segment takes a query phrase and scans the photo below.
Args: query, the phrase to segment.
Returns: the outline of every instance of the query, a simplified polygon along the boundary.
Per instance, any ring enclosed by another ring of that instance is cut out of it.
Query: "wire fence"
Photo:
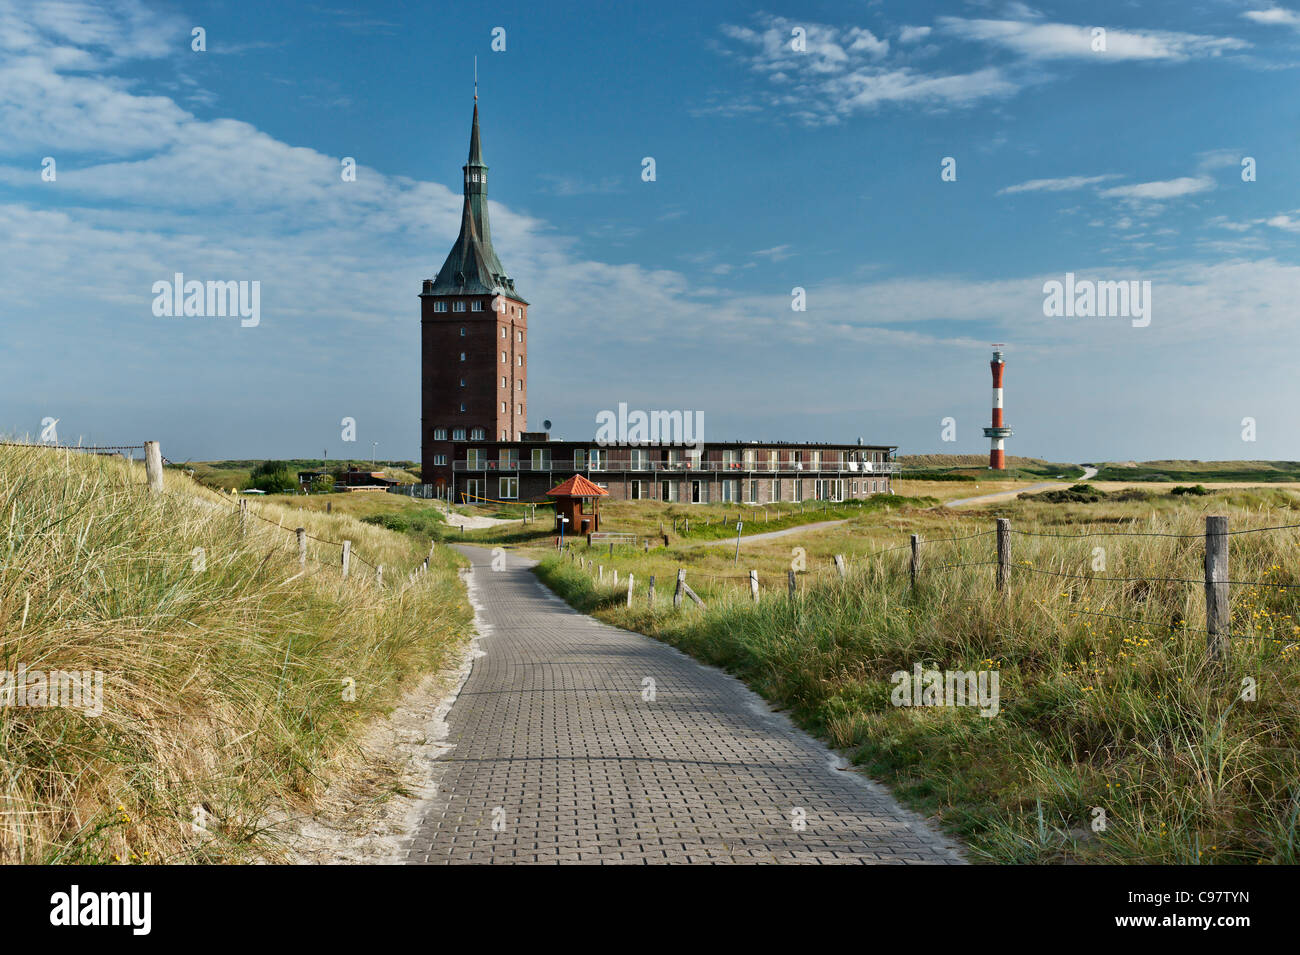
[[[1229,537],[1300,530],[1300,524],[1283,524],[1229,530],[1226,517],[1207,517],[1205,533],[1091,530],[1076,534],[1059,534],[1013,529],[1008,518],[997,519],[995,529],[928,540],[913,534],[907,543],[875,549],[860,555],[869,562],[899,550],[911,550],[909,573],[913,590],[917,585],[920,552],[927,547],[965,542],[993,536],[997,538],[996,558],[985,560],[959,560],[923,566],[926,573],[950,572],[981,567],[997,567],[996,588],[1000,593],[1009,590],[1012,575],[1021,573],[1101,585],[1120,584],[1145,588],[1144,593],[1152,593],[1150,585],[1162,584],[1205,587],[1207,627],[1187,626],[1180,611],[1167,623],[1073,606],[1064,611],[1070,615],[1112,619],[1154,629],[1206,633],[1208,654],[1213,658],[1225,652],[1230,634],[1230,592],[1232,588],[1253,588],[1286,592],[1300,590],[1300,583],[1255,579],[1234,579],[1228,575],[1228,541]],[[1204,541],[1205,571],[1202,577],[1086,574],[1034,567],[1026,561],[1012,562],[1012,535],[1033,538],[1081,540],[1116,537],[1194,540]],[[689,569],[691,578],[716,583],[747,583],[752,600],[759,600],[761,591],[780,587],[772,571],[725,574]],[[846,555],[834,555],[834,572],[786,571],[788,595],[794,598],[798,579],[819,584],[849,577]],[[569,560],[584,570],[594,571],[600,583],[605,583],[606,567],[568,547]],[[689,568],[678,566],[674,607],[681,606],[680,596]],[[632,605],[635,584],[625,576],[628,606]],[[651,576],[648,596],[653,606],[655,579]],[[692,592],[688,593],[699,607],[707,603]],[[611,566],[610,582],[617,584],[617,570]]]
[[[59,450],[92,454],[119,455],[123,452],[140,451],[144,453],[148,484],[153,490],[161,489],[161,472],[153,473],[149,453],[151,444],[157,451],[159,466],[166,465],[187,475],[198,487],[212,495],[206,499],[213,503],[219,502],[233,508],[240,518],[242,532],[244,516],[249,515],[265,523],[296,535],[300,541],[310,540],[320,544],[339,548],[342,556],[340,563],[346,577],[352,558],[375,572],[377,584],[383,585],[382,566],[368,560],[355,549],[352,541],[338,540],[311,534],[301,527],[287,528],[282,521],[273,520],[248,507],[248,500],[231,501],[199,482],[192,470],[163,456],[156,442],[146,442],[139,445],[65,445],[56,443],[0,441],[0,447]],[[427,570],[429,558],[425,558],[422,564],[407,576],[412,579]],[[300,546],[300,564],[305,564],[309,557],[304,546]],[[314,561],[322,566],[331,566],[312,557]]]

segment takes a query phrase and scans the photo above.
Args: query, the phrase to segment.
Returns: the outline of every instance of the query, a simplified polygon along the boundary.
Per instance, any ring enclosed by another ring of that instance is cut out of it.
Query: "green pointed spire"
[[[487,165],[482,162],[479,120],[476,96],[474,108],[468,160],[463,169],[464,201],[460,234],[434,282],[432,294],[504,294],[523,302],[515,290],[513,280],[507,276],[492,246],[487,201]]]

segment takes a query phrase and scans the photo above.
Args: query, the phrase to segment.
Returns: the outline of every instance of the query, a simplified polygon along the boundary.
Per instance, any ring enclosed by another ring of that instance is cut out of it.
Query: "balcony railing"
[[[641,462],[617,461],[595,466],[589,463],[580,464],[567,459],[532,461],[506,461],[487,459],[454,461],[453,470],[459,472],[546,472],[622,473],[627,472],[688,474],[692,473],[757,474],[763,473],[799,474],[861,474],[877,476],[900,474],[901,466],[895,462],[811,462],[773,461],[751,463],[714,461],[670,462],[657,461]]]

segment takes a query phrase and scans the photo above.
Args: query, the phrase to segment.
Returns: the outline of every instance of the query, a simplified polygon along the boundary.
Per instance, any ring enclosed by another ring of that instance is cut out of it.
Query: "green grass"
[[[1300,482],[1300,461],[1223,461],[1161,460],[1132,464],[1109,462],[1102,464],[1094,480],[1101,481],[1183,482],[1194,483],[1237,482],[1282,483]]]
[[[813,732],[850,753],[854,761],[967,843],[972,860],[1002,863],[1296,863],[1300,858],[1300,592],[1283,586],[1300,584],[1300,535],[1293,529],[1232,538],[1233,579],[1265,583],[1233,588],[1233,652],[1224,667],[1206,664],[1201,560],[1205,513],[1228,514],[1235,529],[1299,523],[1300,498],[1280,490],[1077,504],[1024,501],[959,515],[909,509],[866,516],[845,528],[745,549],[734,571],[719,547],[608,556],[576,547],[570,554],[620,570],[620,586],[601,586],[567,557],[545,554],[539,577],[581,610],[660,639],[734,673]],[[1000,674],[1001,713],[986,719],[970,709],[896,707],[890,703],[891,674],[917,664],[944,670],[995,670]],[[1004,599],[994,592],[991,535],[940,544],[937,540],[991,530],[993,516],[1009,516],[1017,530],[1065,534],[1099,531],[1189,535],[1183,537],[1013,538],[1013,587]],[[923,547],[919,588],[909,592],[906,549],[881,552],[914,532],[937,543]],[[671,608],[672,578],[680,565],[708,608]],[[791,601],[783,584],[793,545],[805,546],[808,569]],[[1088,577],[1188,578],[1192,584],[1109,582],[1062,578],[1034,570]],[[743,577],[756,567],[763,585],[759,603],[752,603]],[[832,553],[849,555],[849,578],[841,582],[828,564]],[[647,608],[645,585],[650,573],[659,577],[656,608]],[[1247,677],[1259,687],[1253,703],[1239,699]],[[627,572],[635,573],[634,606],[625,607]],[[1106,813],[1105,831],[1091,828],[1097,807]],[[1095,614],[1136,618],[1147,626]]]
[[[903,479],[915,481],[953,481],[966,482],[991,480],[994,476],[1000,481],[1026,480],[1030,481],[1071,480],[1081,477],[1085,471],[1078,464],[1050,462],[1042,459],[1008,455],[1005,470],[994,472],[988,468],[988,458],[984,455],[961,455],[925,454],[921,455],[899,455],[896,460],[903,466]]]
[[[244,534],[230,496],[208,491],[178,472],[167,471],[163,494],[148,494],[140,465],[40,448],[0,448],[0,507],[7,518],[0,582],[0,669],[97,670],[104,674],[103,712],[97,717],[69,708],[0,707],[0,860],[11,863],[232,862],[278,858],[279,849],[267,819],[307,812],[335,769],[351,760],[356,732],[395,703],[421,675],[452,663],[468,635],[471,615],[455,572],[462,560],[440,547],[427,574],[408,578],[428,553],[428,543],[365,524],[347,515],[294,510],[253,499]],[[294,526],[317,538],[354,541],[353,575],[341,579],[339,547],[309,539],[307,567],[299,568]],[[207,814],[208,836],[197,838],[191,828],[197,806]],[[384,566],[383,586],[363,560]],[[344,698],[349,684],[355,684],[355,701]]]

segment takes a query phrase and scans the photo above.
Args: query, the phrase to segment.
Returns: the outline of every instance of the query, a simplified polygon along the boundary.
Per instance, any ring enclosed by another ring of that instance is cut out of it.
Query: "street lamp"
[[[375,465],[375,457],[377,445],[377,441],[372,443],[372,469]]]

